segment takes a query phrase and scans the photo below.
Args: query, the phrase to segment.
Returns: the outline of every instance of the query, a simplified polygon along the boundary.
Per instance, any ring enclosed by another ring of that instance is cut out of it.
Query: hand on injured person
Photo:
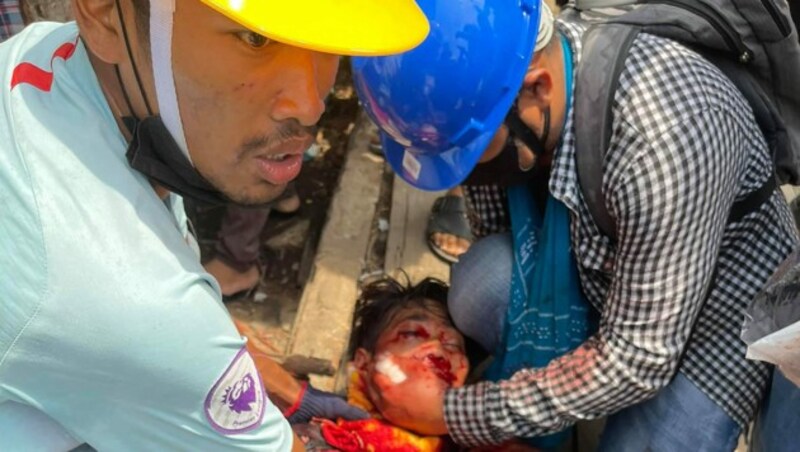
[[[381,417],[395,425],[424,435],[442,435],[447,433],[443,413],[444,394],[449,388],[462,386],[469,370],[463,336],[453,327],[442,302],[436,301],[435,297],[422,293],[415,299],[395,302],[400,306],[380,312],[381,318],[371,318],[362,312],[362,323],[372,322],[360,328],[378,330],[372,334],[362,334],[367,339],[359,343],[353,361],[359,386],[351,389],[363,393],[369,406]],[[351,395],[351,402],[359,404]]]
[[[444,394],[449,388],[462,386],[469,370],[463,337],[453,326],[446,309],[448,287],[443,282],[429,278],[416,285],[402,284],[388,277],[363,287],[356,312],[352,348],[355,352],[350,367],[348,402],[369,412],[371,419],[353,421],[343,420],[316,420],[314,424],[297,431],[309,450],[338,450],[348,452],[375,450],[386,452],[434,452],[443,450],[446,442],[440,435],[447,434],[442,411]]]
[[[313,418],[334,419],[345,419],[352,420],[365,419],[369,418],[369,414],[363,410],[349,404],[342,398],[335,394],[318,390],[310,385],[306,383],[296,404],[284,413],[291,424],[309,423]]]
[[[269,356],[270,347],[250,325],[234,319],[234,323],[239,333],[247,339],[247,348],[253,359],[272,400],[280,407],[288,407],[284,412],[284,416],[292,423],[307,423],[313,418],[340,419],[361,419],[368,418],[369,414],[364,411],[349,404],[337,395],[317,390],[309,385],[298,381]]]
[[[308,447],[316,435],[329,446],[345,451],[364,450],[365,445],[387,452],[396,451],[432,452],[441,449],[443,439],[438,436],[447,433],[443,417],[443,396],[449,388],[462,386],[469,370],[463,336],[454,328],[446,310],[447,286],[438,280],[427,279],[414,286],[404,286],[391,279],[385,279],[364,287],[355,316],[356,324],[353,334],[353,356],[348,388],[348,404],[336,396],[306,386],[296,398],[295,406],[285,413]],[[248,346],[259,363],[256,334],[244,325],[237,324],[242,334],[250,338]],[[274,368],[263,367],[265,373],[275,376]],[[296,423],[313,420],[312,425],[301,426]],[[367,414],[373,419],[363,419]]]

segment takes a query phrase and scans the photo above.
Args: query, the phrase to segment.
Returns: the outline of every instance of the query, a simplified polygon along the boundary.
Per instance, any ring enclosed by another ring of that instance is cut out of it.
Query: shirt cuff
[[[492,417],[500,413],[492,413],[490,407],[492,400],[500,397],[499,388],[494,382],[482,382],[477,384],[449,390],[445,393],[444,412],[445,421],[450,437],[460,445],[470,447],[493,444],[497,444],[506,439],[497,432],[493,431],[492,424]]]

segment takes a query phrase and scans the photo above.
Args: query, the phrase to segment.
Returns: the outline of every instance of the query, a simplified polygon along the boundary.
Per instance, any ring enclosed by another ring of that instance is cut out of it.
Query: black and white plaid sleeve
[[[507,204],[507,193],[505,188],[499,185],[490,185],[468,186],[463,186],[465,200],[467,205],[468,215],[471,230],[474,236],[478,239],[493,234],[510,231],[510,217]]]
[[[674,374],[711,280],[727,217],[746,165],[746,137],[735,117],[721,107],[698,109],[682,118],[668,118],[672,125],[653,139],[641,143],[641,134],[632,128],[619,134],[622,145],[638,146],[636,153],[615,182],[609,196],[617,222],[618,242],[611,285],[606,298],[599,331],[576,350],[552,362],[546,368],[520,371],[507,381],[481,383],[448,391],[445,402],[445,417],[451,436],[459,443],[467,446],[496,443],[508,438],[536,436],[558,431],[582,419],[602,416],[651,397],[671,380]]]

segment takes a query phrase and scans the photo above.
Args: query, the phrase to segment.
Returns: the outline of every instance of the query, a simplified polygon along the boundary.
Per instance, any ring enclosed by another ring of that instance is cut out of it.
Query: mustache
[[[254,154],[256,155],[292,139],[304,139],[310,136],[315,136],[319,126],[304,126],[295,119],[291,119],[281,123],[276,130],[269,134],[259,136],[248,139],[240,146],[240,156],[245,157]]]

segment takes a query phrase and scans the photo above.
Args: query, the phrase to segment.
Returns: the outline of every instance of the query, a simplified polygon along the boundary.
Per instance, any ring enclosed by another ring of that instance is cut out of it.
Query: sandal
[[[257,292],[260,287],[266,272],[266,267],[261,258],[259,258],[255,264],[259,274],[258,280],[254,286],[226,295],[222,294],[222,299],[223,303],[227,303],[252,298],[255,293]]]
[[[444,261],[452,264],[458,262],[459,257],[446,252],[437,245],[433,238],[435,233],[447,234],[467,240],[471,245],[475,239],[472,233],[467,215],[466,206],[466,202],[462,196],[446,195],[436,199],[431,210],[431,215],[428,222],[426,230],[426,235],[428,246],[435,255]]]
[[[228,303],[237,301],[241,301],[252,297],[258,289],[260,284],[260,280],[259,283],[254,286],[250,288],[239,291],[229,295],[222,295],[222,299],[223,303]]]

